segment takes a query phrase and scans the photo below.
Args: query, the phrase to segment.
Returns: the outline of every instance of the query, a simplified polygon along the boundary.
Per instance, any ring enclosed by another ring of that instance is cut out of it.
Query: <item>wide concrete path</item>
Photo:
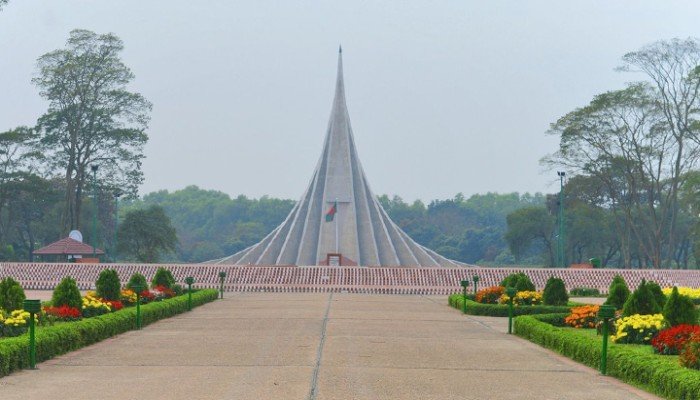
[[[505,326],[503,319],[466,317],[446,306],[444,297],[250,293],[227,295],[227,299],[201,307],[192,312],[151,325],[139,332],[130,332],[41,364],[38,371],[22,371],[0,379],[0,398],[24,400],[58,398],[85,399],[390,399],[574,399],[601,400],[654,398],[520,339],[503,333]]]

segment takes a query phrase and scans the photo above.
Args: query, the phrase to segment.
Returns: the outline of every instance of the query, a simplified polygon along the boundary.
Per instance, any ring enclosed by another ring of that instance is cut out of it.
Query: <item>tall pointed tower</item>
[[[302,197],[283,222],[260,242],[233,255],[213,262],[226,264],[285,265],[329,265],[452,267],[460,265],[416,243],[389,218],[370,189],[357,154],[346,103],[343,75],[342,52],[340,48],[335,95],[322,154],[309,185]]]

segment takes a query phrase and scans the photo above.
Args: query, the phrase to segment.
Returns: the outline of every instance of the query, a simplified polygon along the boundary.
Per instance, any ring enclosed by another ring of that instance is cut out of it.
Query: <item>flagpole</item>
[[[339,222],[339,218],[340,217],[336,216],[335,221],[335,243],[336,241],[335,252],[339,254],[339,233],[338,235],[339,230],[338,226]],[[336,214],[338,214],[337,203],[337,197],[335,200]]]

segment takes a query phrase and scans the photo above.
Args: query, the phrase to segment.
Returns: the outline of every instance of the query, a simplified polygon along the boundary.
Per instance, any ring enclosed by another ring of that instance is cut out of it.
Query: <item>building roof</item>
[[[84,243],[80,242],[69,237],[66,237],[37,250],[32,253],[35,255],[93,255],[93,247]],[[96,248],[95,250],[95,254],[101,255],[105,254],[103,250]]]
[[[337,253],[361,266],[397,266],[452,267],[461,265],[416,243],[392,221],[370,189],[358,156],[346,102],[343,73],[342,54],[340,50],[338,57],[338,67],[333,104],[322,153],[307,189],[285,220],[260,242],[233,255],[209,263],[268,265],[290,264],[297,265],[321,265],[330,253]],[[324,217],[335,203],[335,212],[330,223]]]

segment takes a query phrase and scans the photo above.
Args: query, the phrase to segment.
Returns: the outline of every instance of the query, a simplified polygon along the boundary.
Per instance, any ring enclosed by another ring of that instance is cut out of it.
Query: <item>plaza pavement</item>
[[[40,364],[37,371],[21,371],[0,379],[0,398],[25,400],[61,398],[82,399],[370,399],[548,399],[627,400],[656,398],[516,337],[505,334],[507,322],[502,318],[462,316],[458,310],[446,307],[446,297],[307,294],[237,293],[179,316],[158,322],[138,331],[133,331]]]

